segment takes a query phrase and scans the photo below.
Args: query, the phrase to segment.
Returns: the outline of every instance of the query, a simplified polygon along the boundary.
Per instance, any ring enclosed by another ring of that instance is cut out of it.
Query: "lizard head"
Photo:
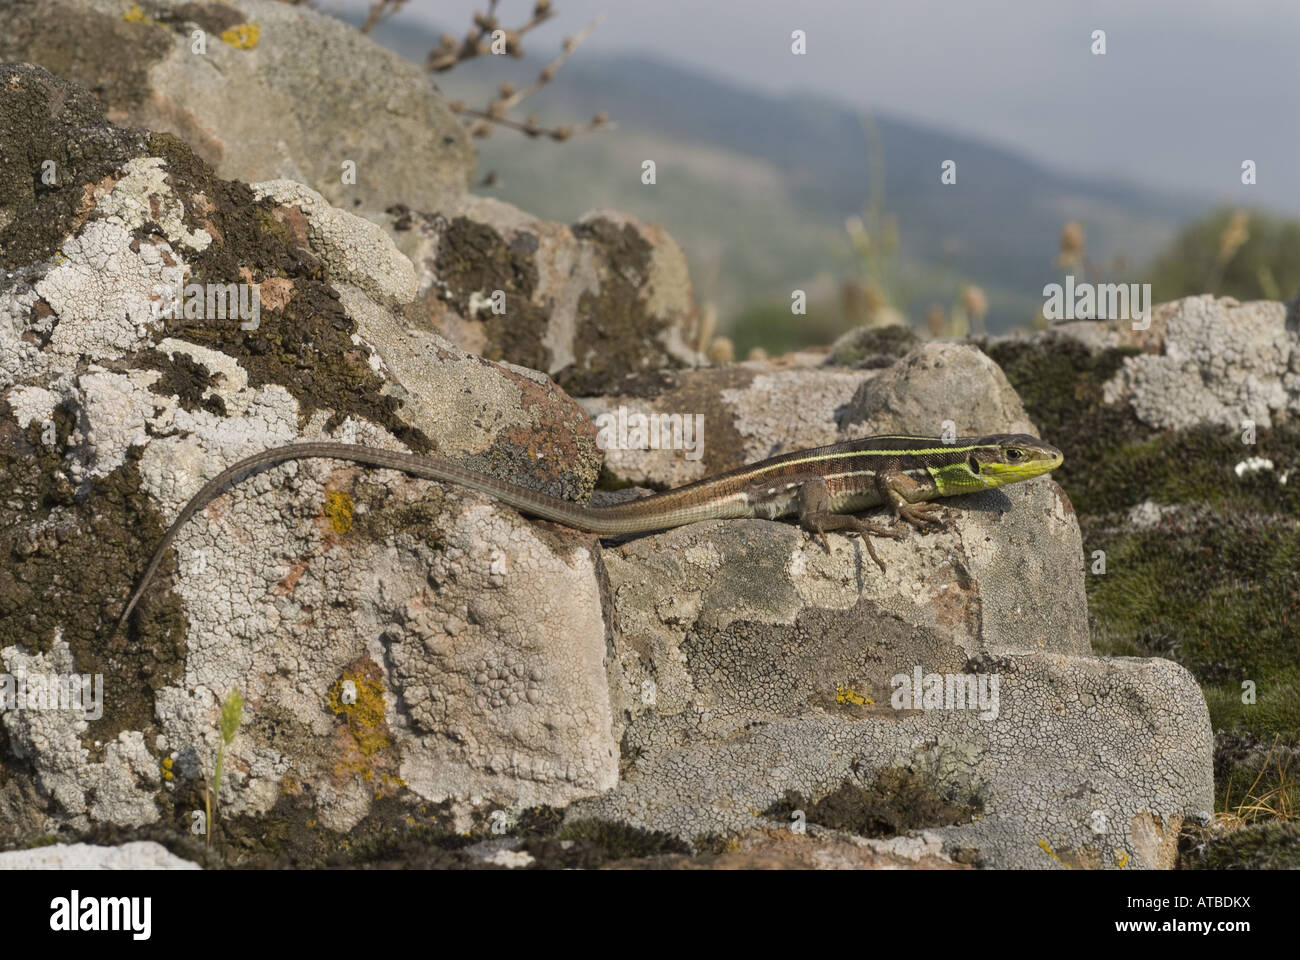
[[[978,438],[960,439],[954,445],[954,462],[932,471],[941,495],[950,495],[1003,486],[1040,476],[1060,466],[1064,457],[1060,450],[1036,438],[1022,434],[998,434]]]

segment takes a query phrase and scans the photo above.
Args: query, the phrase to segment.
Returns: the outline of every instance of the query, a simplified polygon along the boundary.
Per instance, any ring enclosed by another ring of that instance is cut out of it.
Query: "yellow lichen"
[[[152,23],[153,21],[146,17],[143,11],[138,4],[133,2],[130,7],[124,15],[124,19],[128,22],[147,23]]]
[[[1121,869],[1127,865],[1129,859],[1127,852],[1119,848],[1115,848],[1113,852],[1115,853],[1117,867]]]
[[[836,704],[851,704],[860,706],[874,703],[873,699],[862,696],[850,687],[840,685],[836,697]]]
[[[345,671],[344,675],[331,689],[329,696],[329,705],[332,712],[345,718],[350,733],[361,755],[368,758],[391,745],[385,721],[385,711],[386,703],[382,685],[377,677],[359,669]],[[351,702],[345,702],[344,695],[351,680]]]
[[[238,49],[252,49],[257,46],[260,38],[260,26],[254,22],[236,26],[221,32],[221,39],[226,43]]]
[[[332,530],[340,536],[351,532],[354,520],[354,504],[350,495],[341,491],[329,491],[326,495],[325,516],[329,519]]]
[[[171,781],[174,779],[173,766],[173,758],[167,755],[161,762],[161,774],[164,781]]]
[[[1065,864],[1056,853],[1048,842],[1040,839],[1038,844],[1048,855],[1052,859],[1060,863],[1068,868],[1068,864]]]

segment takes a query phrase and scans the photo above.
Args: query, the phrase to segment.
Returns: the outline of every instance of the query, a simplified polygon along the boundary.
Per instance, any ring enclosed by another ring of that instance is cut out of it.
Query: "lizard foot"
[[[918,504],[903,502],[896,505],[894,511],[896,518],[924,530],[927,524],[931,524],[938,528],[943,529],[947,527],[947,523],[937,514],[941,508],[938,504],[922,503]]]
[[[882,572],[887,572],[884,563],[875,551],[870,536],[878,536],[894,539],[902,539],[902,533],[894,529],[863,521],[851,515],[824,513],[809,513],[800,518],[801,525],[818,536],[826,552],[830,552],[829,544],[826,537],[826,531],[842,531],[859,534],[868,554]]]

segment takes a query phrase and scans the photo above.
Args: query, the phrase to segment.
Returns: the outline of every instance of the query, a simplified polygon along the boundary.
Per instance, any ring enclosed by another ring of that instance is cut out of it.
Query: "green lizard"
[[[309,442],[270,449],[243,459],[215,476],[188,502],[165,533],[118,622],[117,630],[124,625],[181,527],[235,479],[255,469],[304,458],[328,458],[402,471],[416,476],[453,483],[493,497],[526,514],[606,537],[664,529],[710,519],[798,517],[801,527],[816,534],[828,550],[827,531],[858,532],[871,558],[885,571],[868,535],[900,539],[899,531],[851,515],[874,506],[887,505],[896,519],[921,527],[928,523],[942,525],[930,500],[999,487],[1039,476],[1060,466],[1064,455],[1054,447],[1026,434],[1000,434],[945,442],[937,438],[893,435],[865,438],[777,456],[667,491],[617,505],[593,507],[570,502],[468,469],[446,459],[332,442]]]

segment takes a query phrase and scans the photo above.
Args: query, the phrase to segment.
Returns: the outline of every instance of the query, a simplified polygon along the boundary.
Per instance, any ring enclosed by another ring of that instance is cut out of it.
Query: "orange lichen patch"
[[[77,207],[70,225],[70,235],[75,235],[98,204],[101,199],[110,193],[120,178],[114,174],[110,174],[96,182],[83,185],[83,196]]]
[[[381,669],[370,657],[363,657],[344,669],[343,675],[330,690],[328,704],[330,711],[345,720],[344,725],[335,730],[333,741],[338,750],[339,758],[332,771],[336,783],[341,784],[357,775],[374,786],[376,798],[406,785],[403,781],[392,774],[399,764],[393,746],[392,733],[385,720],[386,702]]]
[[[289,574],[279,583],[278,589],[282,596],[292,593],[297,584],[305,572],[307,565],[305,561],[299,561],[291,566]]]
[[[287,278],[277,277],[272,277],[263,281],[258,287],[261,305],[265,308],[273,310],[280,309],[290,301],[294,287],[293,282]]]
[[[188,207],[189,211],[200,223],[203,229],[216,240],[220,241],[224,240],[224,235],[210,215],[216,210],[216,206],[212,203],[206,195],[200,192],[196,192],[190,196]]]

